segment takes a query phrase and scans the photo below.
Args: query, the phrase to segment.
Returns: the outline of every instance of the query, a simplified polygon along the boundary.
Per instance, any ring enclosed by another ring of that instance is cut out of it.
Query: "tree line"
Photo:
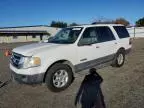
[[[94,24],[123,24],[125,26],[130,26],[130,22],[124,18],[118,18],[114,20],[112,20],[104,18],[100,18],[95,20],[91,23]],[[79,24],[75,22],[74,22],[70,24],[66,23],[68,22],[58,21],[52,21],[50,25],[52,27],[64,28],[70,26],[74,26],[81,25]],[[144,26],[144,17],[139,19],[135,22],[135,26],[139,27]]]

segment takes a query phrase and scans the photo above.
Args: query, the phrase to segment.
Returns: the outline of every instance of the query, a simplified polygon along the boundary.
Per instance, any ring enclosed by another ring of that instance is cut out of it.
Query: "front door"
[[[95,27],[88,27],[90,28],[86,28],[81,37],[78,43],[77,51],[78,55],[78,65],[76,65],[76,70],[80,71],[81,70],[86,69],[93,66],[94,62],[96,61],[94,61],[97,57],[98,59],[100,49],[96,48],[97,36],[95,29]]]

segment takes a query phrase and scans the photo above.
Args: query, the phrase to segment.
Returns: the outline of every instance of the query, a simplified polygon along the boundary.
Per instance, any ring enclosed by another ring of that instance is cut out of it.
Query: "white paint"
[[[65,60],[69,61],[72,65],[76,65],[81,63],[84,62],[93,60],[98,58],[103,57],[116,53],[119,48],[123,47],[126,49],[130,48],[132,46],[130,45],[129,44],[129,38],[121,39],[118,38],[117,34],[113,28],[113,25],[109,24],[110,25],[105,24],[107,25],[101,24],[103,25],[98,25],[78,26],[84,28],[80,34],[78,38],[75,43],[71,44],[62,44],[44,43],[38,43],[24,46],[16,48],[13,51],[19,54],[21,54],[25,56],[29,56],[38,57],[41,59],[41,66],[33,68],[25,69],[17,69],[11,65],[10,66],[11,70],[19,74],[30,75],[39,74],[37,73],[42,73],[46,72],[47,68],[51,66],[54,63],[60,60]],[[82,35],[82,34],[87,27],[94,27],[97,26],[105,26],[109,27],[112,31],[116,39],[117,40],[100,43],[98,43],[91,45],[78,46],[78,43]],[[83,61],[82,59],[87,59]],[[121,26],[120,24],[119,26]],[[97,48],[98,47],[100,48]]]
[[[74,28],[71,30],[81,30],[81,28]]]

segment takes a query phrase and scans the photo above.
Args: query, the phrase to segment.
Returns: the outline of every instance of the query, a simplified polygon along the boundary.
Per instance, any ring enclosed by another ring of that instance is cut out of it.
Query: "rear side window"
[[[112,32],[109,27],[96,27],[96,31],[98,35],[98,40],[97,38],[98,42],[103,42],[115,40],[115,38]]]
[[[129,33],[128,32],[124,26],[114,26],[114,28],[117,33],[120,39],[121,38],[125,38],[129,37]]]

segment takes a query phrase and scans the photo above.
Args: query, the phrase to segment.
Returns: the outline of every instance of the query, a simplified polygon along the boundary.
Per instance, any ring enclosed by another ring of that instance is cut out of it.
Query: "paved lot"
[[[124,66],[120,68],[105,67],[105,68],[98,70],[99,74],[103,77],[104,81],[102,85],[102,88],[107,108],[144,108],[144,39],[135,39],[133,45],[133,49],[131,54],[127,56],[127,59]],[[12,83],[2,88],[0,88],[0,108],[75,108],[74,103],[75,97],[82,80],[83,80],[85,73],[80,73],[82,74],[78,74],[75,80],[71,86],[66,90],[62,92],[58,93],[53,93],[48,90],[44,85],[28,86],[30,85],[23,85]],[[1,49],[0,54],[0,81],[5,81],[10,78],[8,63],[8,57],[4,57],[3,55],[3,51]],[[13,47],[22,45],[24,45],[19,43],[17,44],[0,44],[0,48],[13,48]]]

